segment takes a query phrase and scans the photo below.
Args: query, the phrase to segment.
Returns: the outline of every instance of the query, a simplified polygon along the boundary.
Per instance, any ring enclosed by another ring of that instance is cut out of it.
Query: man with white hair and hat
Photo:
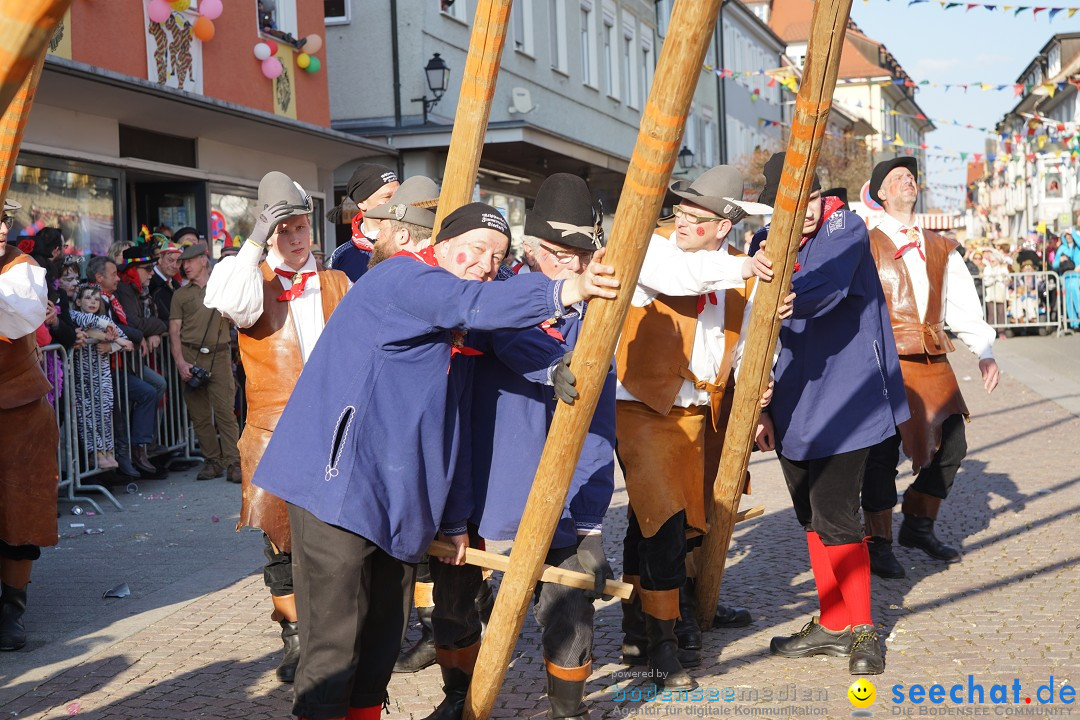
[[[630,502],[630,516],[624,546],[624,580],[636,586],[640,600],[624,604],[624,660],[630,664],[647,664],[656,685],[677,691],[695,686],[683,667],[700,663],[701,639],[694,617],[687,559],[698,538],[708,531],[714,481],[718,467],[730,401],[723,405],[739,359],[744,326],[749,315],[755,274],[770,280],[771,270],[736,251],[729,242],[734,226],[749,214],[762,214],[767,208],[743,201],[743,177],[735,167],[718,165],[691,182],[677,181],[669,189],[682,200],[674,208],[674,229],[659,228],[650,241],[616,355],[618,378],[616,412],[617,448]],[[751,620],[746,612],[723,610],[720,624],[746,624]]]
[[[341,271],[317,271],[311,252],[311,200],[304,190],[287,176],[277,171],[266,174],[260,183],[258,202],[261,212],[244,245],[234,257],[225,257],[216,265],[207,285],[205,302],[238,326],[240,352],[246,375],[247,421],[239,443],[242,477],[242,507],[237,529],[247,526],[263,529],[267,562],[264,567],[264,580],[271,593],[274,609],[272,617],[281,623],[284,654],[276,675],[284,682],[293,682],[299,659],[298,618],[293,587],[290,525],[284,502],[250,482],[297,380],[329,317],[349,288],[349,280]]]

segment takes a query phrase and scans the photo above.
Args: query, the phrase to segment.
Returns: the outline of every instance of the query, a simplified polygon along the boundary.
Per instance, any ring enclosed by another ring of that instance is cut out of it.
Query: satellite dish
[[[530,91],[526,88],[522,87],[514,87],[511,91],[512,106],[507,110],[511,115],[516,114],[526,114],[534,110],[539,106],[532,103]]]

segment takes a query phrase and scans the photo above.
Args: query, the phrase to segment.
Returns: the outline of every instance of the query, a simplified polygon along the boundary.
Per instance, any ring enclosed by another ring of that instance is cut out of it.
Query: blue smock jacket
[[[538,327],[519,332],[492,333],[472,338],[485,355],[475,358],[472,418],[472,466],[474,511],[471,520],[479,529],[480,537],[491,540],[514,540],[539,463],[556,405],[549,374],[565,353],[575,347],[583,322],[581,316],[576,314],[556,320],[550,328],[563,337],[562,341]],[[599,531],[614,489],[615,397],[615,373],[612,367],[606,379],[551,545],[555,549],[576,545],[578,532]]]
[[[775,370],[775,390],[770,412],[776,428],[778,452],[789,459],[798,461],[821,458],[869,447],[896,433],[896,427],[910,416],[887,306],[871,251],[865,223],[853,212],[838,210],[829,215],[798,252],[799,269],[793,276],[792,291],[796,293],[793,316],[783,322],[779,337],[780,351]]]
[[[301,375],[253,478],[254,484],[314,514],[323,521],[363,536],[397,559],[410,563],[421,560],[442,519],[446,528],[464,525],[470,510],[468,479],[454,472],[462,442],[461,404],[470,387],[466,376],[449,372],[455,336],[467,329],[490,331],[531,327],[562,312],[560,297],[562,283],[537,275],[496,283],[469,282],[411,257],[392,257],[373,268],[349,291],[330,318]],[[473,360],[459,357],[455,365]],[[342,375],[343,362],[351,371]]]
[[[371,256],[370,252],[360,249],[350,240],[336,248],[325,264],[326,269],[334,269],[344,272],[351,282],[356,283],[362,275],[366,273]]]

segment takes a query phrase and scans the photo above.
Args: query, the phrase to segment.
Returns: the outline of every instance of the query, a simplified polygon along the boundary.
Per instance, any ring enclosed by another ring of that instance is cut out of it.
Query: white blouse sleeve
[[[742,276],[742,269],[747,258],[732,255],[725,250],[685,252],[681,250],[672,242],[653,235],[637,283],[656,293],[673,296],[690,296],[742,286],[745,281]]]
[[[958,253],[951,252],[947,261],[945,299],[945,322],[979,359],[993,359],[993,344],[996,338],[996,331],[984,320],[983,309],[973,279],[964,261]]]
[[[259,266],[262,255],[261,249],[253,243],[245,242],[236,256],[221,259],[214,267],[206,287],[204,303],[206,307],[218,310],[222,315],[241,328],[251,327],[261,316],[263,309],[263,279]]]
[[[0,336],[11,339],[19,338],[34,332],[44,322],[48,305],[48,295],[45,280],[46,270],[32,263],[24,262],[12,266],[0,275]]]

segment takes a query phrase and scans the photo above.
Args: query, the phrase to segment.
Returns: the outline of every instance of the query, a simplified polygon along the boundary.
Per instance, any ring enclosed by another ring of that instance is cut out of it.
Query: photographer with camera
[[[185,400],[205,461],[204,466],[197,475],[197,480],[209,480],[225,475],[228,482],[241,483],[241,470],[237,446],[239,431],[234,409],[235,387],[231,369],[230,332],[228,323],[217,310],[209,309],[204,303],[206,286],[210,276],[210,262],[206,244],[196,243],[184,250],[180,256],[181,266],[190,283],[175,291],[171,302],[169,328],[172,355],[185,386]]]

